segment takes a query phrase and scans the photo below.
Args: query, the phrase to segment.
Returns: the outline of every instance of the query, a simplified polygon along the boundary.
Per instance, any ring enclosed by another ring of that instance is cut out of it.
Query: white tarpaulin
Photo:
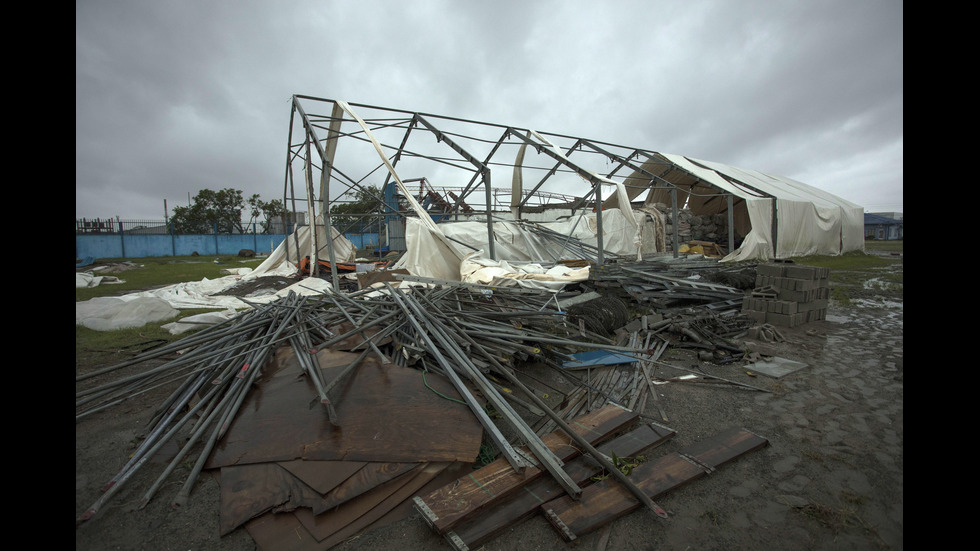
[[[739,220],[740,211],[736,209],[736,227],[750,228],[739,248],[723,258],[722,262],[794,257],[815,254],[835,255],[854,250],[864,250],[863,207],[826,192],[791,179],[708,161],[704,161],[671,154],[659,154],[672,163],[695,177],[743,200],[747,221]],[[692,196],[692,212],[699,215],[698,207],[708,201],[695,201]],[[776,239],[774,253],[773,228],[773,207],[776,213]],[[723,205],[724,201],[715,201],[714,205]]]
[[[313,244],[311,231],[309,226],[300,226],[278,246],[267,259],[252,271],[247,277],[252,278],[273,275],[294,274],[298,272],[300,259],[310,255]],[[350,263],[355,261],[356,255],[356,247],[343,235],[335,227],[330,227],[335,258],[338,263]],[[326,231],[320,216],[318,214],[316,227],[317,233],[316,243],[320,249],[315,256],[320,259],[327,258],[327,246]]]
[[[215,295],[245,281],[267,276],[292,276],[299,272],[298,258],[310,255],[311,233],[308,225],[299,228],[274,250],[272,254],[255,269],[242,268],[223,270],[230,275],[219,278],[180,283],[156,289],[127,294],[117,297],[98,298],[76,303],[76,324],[101,331],[138,327],[176,317],[179,309],[204,308],[223,308],[225,312],[206,315],[197,321],[217,320],[231,316],[234,311],[250,307],[235,296]],[[330,282],[319,278],[306,278],[297,283],[266,296],[249,296],[248,301],[255,303],[270,303],[293,292],[298,295],[312,295],[333,291]],[[335,252],[338,262],[353,262],[356,254],[354,245],[335,229],[331,227]],[[180,322],[165,326],[173,335],[187,330],[189,324]],[[326,233],[322,225],[317,224],[317,230],[320,235],[317,242],[324,246]],[[87,278],[80,279],[76,273],[76,286]]]
[[[466,256],[461,263],[461,280],[465,282],[494,286],[517,286],[554,291],[561,290],[566,284],[587,280],[589,273],[589,267],[573,268],[562,265],[557,265],[547,269],[537,264],[527,264],[516,267],[505,261],[495,261],[481,256],[477,251]]]
[[[406,269],[413,275],[453,281],[465,281],[469,278],[489,278],[504,284],[504,280],[515,285],[540,287],[544,280],[559,288],[569,281],[555,283],[561,278],[572,277],[568,274],[533,274],[523,268],[516,268],[512,266],[490,265],[497,262],[487,259],[483,260],[488,264],[474,270],[473,265],[483,252],[479,247],[475,247],[480,254],[475,255],[463,251],[468,248],[457,244],[459,240],[455,240],[443,232],[450,226],[436,224],[405,186],[367,125],[346,102],[337,101],[340,106],[359,123],[366,136],[370,139],[382,162],[392,176],[399,191],[418,217],[406,219],[406,252],[393,268]],[[486,242],[486,228],[484,225],[482,242]],[[492,275],[481,270],[493,269]],[[589,274],[586,267],[585,278]]]
[[[549,263],[564,259],[578,259],[583,258],[560,237],[547,237],[515,221],[498,221],[493,223],[494,250],[498,259],[514,262],[540,262]],[[603,248],[606,253],[634,259],[637,255],[636,238],[640,236],[640,252],[647,255],[663,251],[662,224],[641,211],[632,212],[627,216],[619,209],[610,209],[602,212]],[[556,234],[569,237],[572,242],[579,241],[592,247],[598,247],[598,220],[593,212],[554,222],[540,222],[533,224]],[[474,250],[488,250],[489,245],[486,224],[482,222],[448,222],[439,225],[443,234],[468,253]],[[412,251],[411,241],[407,239],[408,247]]]
[[[583,258],[572,248],[563,248],[561,238],[547,238],[512,221],[493,222],[494,249],[498,260],[489,259],[485,253],[489,245],[486,225],[481,222],[456,222],[439,224],[439,238],[423,222],[411,217],[406,222],[406,241],[407,251],[393,268],[407,270],[414,275],[438,279],[498,285],[507,285],[505,279],[509,277],[514,285],[554,289],[574,281],[582,281],[588,278],[589,268],[570,270],[563,266],[556,266],[553,271],[543,269],[540,263],[550,264],[563,260]],[[641,253],[646,254],[662,252],[664,240],[662,226],[643,212],[632,213],[632,220],[641,219],[638,233],[632,223],[619,209],[611,209],[603,212],[604,251],[630,258],[637,256],[636,235],[641,236]],[[597,221],[594,213],[557,222],[537,224],[558,234],[593,246],[597,245]]]

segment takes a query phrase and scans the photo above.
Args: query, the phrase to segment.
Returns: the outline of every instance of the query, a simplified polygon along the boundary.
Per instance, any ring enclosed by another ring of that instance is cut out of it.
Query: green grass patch
[[[221,270],[246,267],[254,269],[262,262],[263,258],[243,259],[235,255],[215,256],[156,257],[137,259],[99,259],[99,263],[129,263],[137,267],[116,273],[108,273],[93,271],[96,275],[112,275],[123,281],[123,283],[104,284],[96,287],[76,289],[76,302],[104,296],[113,296],[180,283],[215,279],[228,276]]]
[[[182,319],[185,317],[211,311],[219,311],[222,309],[187,309],[179,311],[179,316],[161,323],[151,323],[139,328],[121,329],[110,331],[97,331],[76,324],[75,351],[77,363],[111,365],[125,361],[141,353],[171,343],[187,336],[192,332],[187,332],[177,335],[171,334],[160,326]]]
[[[865,240],[865,251],[879,251],[893,253],[904,253],[904,240]]]
[[[885,258],[859,251],[852,251],[838,256],[815,255],[793,258],[794,263],[807,266],[824,267],[829,268],[832,273],[838,271],[866,271],[878,268],[886,268],[902,260]]]

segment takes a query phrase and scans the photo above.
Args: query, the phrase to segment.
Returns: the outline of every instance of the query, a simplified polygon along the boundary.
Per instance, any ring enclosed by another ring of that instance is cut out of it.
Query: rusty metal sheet
[[[384,364],[369,355],[331,394],[338,416],[338,425],[331,424],[311,382],[303,373],[291,349],[282,347],[277,353],[276,361],[269,364],[271,373],[263,374],[244,402],[228,432],[208,459],[207,469],[239,464],[287,461],[298,459],[380,462],[471,461],[478,455],[483,429],[467,405],[446,398],[462,399],[447,379],[432,373],[425,374],[415,369]],[[316,355],[325,380],[330,380],[359,354],[325,349]]]

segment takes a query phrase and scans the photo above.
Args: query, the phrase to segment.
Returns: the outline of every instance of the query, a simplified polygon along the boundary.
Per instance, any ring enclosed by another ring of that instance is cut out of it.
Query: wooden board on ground
[[[410,499],[429,482],[438,476],[449,465],[445,463],[429,463],[415,476],[408,482],[387,498],[379,503],[368,512],[360,515],[355,519],[335,531],[322,541],[326,549],[332,547],[357,534],[384,516],[403,502]]]
[[[719,466],[766,445],[768,440],[744,429],[732,428],[679,451],[652,461],[646,462],[633,469],[630,478],[646,495],[653,499],[705,475]],[[638,499],[618,481],[608,480],[586,487],[578,501],[563,496],[540,506],[548,520],[566,541],[570,541],[588,533],[642,506]]]
[[[457,478],[461,473],[472,469],[473,463],[458,463],[421,465],[418,470],[396,490],[373,497],[373,503],[368,503],[371,499],[363,498],[360,504],[350,503],[349,511],[339,511],[335,514],[327,513],[312,518],[307,511],[300,509],[291,513],[267,513],[246,523],[245,528],[256,544],[257,549],[264,551],[324,551],[351,537],[407,517],[412,511],[412,496],[427,493]],[[334,531],[328,528],[331,522],[337,525]],[[314,528],[312,533],[307,526]]]
[[[552,477],[542,477],[526,485],[523,492],[517,492],[480,514],[459,524],[445,536],[450,545],[459,551],[475,548],[503,530],[539,511],[539,506],[566,492]],[[676,434],[673,430],[656,424],[647,424],[597,447],[598,451],[610,457],[614,454],[622,459],[642,454],[667,441]],[[581,456],[565,464],[565,472],[578,484],[588,483],[590,478],[604,471],[603,467],[591,456]]]
[[[294,460],[278,463],[284,468],[320,494],[326,494],[332,490],[366,466],[369,462],[341,461],[316,461]]]
[[[428,495],[416,499],[416,506],[423,517],[437,533],[444,534],[467,517],[477,513],[547,472],[543,469],[532,466],[526,467],[523,473],[515,471],[505,458],[501,458],[474,472]],[[570,428],[594,445],[632,423],[638,418],[637,414],[612,403],[577,418],[568,424]],[[541,437],[542,442],[563,462],[580,455],[581,450],[570,436],[560,429]]]
[[[221,468],[220,485],[219,531],[222,537],[249,520],[270,511],[279,510],[291,510],[297,507],[312,506],[322,499],[319,493],[310,488],[276,463],[261,463]]]
[[[406,463],[389,463],[371,462],[355,474],[324,495],[322,501],[312,509],[314,515],[320,514],[362,494],[374,487],[378,486],[415,468],[418,464]]]

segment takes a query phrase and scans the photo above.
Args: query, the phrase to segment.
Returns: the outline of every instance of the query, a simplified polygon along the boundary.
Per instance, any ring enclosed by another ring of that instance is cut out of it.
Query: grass
[[[826,267],[831,271],[831,298],[841,305],[849,305],[853,296],[868,289],[877,290],[891,290],[901,294],[903,283],[903,263],[904,241],[880,241],[866,240],[865,251],[853,251],[838,256],[816,255],[794,258],[793,263],[809,266]],[[879,255],[878,252],[887,253],[888,256]]]
[[[76,289],[76,302],[104,296],[111,296],[155,288],[178,283],[218,278],[227,276],[222,269],[247,267],[254,269],[262,262],[262,258],[244,260],[236,255],[212,256],[199,256],[158,257],[135,259],[99,259],[99,263],[129,263],[137,267],[113,275],[124,281],[123,283],[101,285],[96,287]]]
[[[223,269],[244,267],[255,268],[262,262],[261,258],[245,260],[234,255],[161,257],[134,259],[99,259],[100,263],[130,263],[137,267],[113,275],[125,282],[117,284],[106,284],[91,288],[76,289],[76,302],[104,296],[113,296],[185,282],[224,277]],[[837,256],[810,256],[792,259],[796,264],[826,267],[831,270],[832,285],[831,296],[841,304],[850,304],[850,294],[856,290],[863,290],[866,285],[898,285],[900,290],[902,282],[901,257],[879,256],[870,252],[903,253],[904,241],[866,241],[867,252],[853,252]],[[103,332],[76,326],[76,362],[84,356],[90,359],[111,363],[111,359],[137,351],[142,347],[165,341],[169,342],[179,338],[160,328],[162,324],[149,324],[141,328]],[[196,310],[181,310],[179,317],[166,323],[195,314],[215,310],[200,309]]]
[[[115,296],[179,283],[224,277],[223,269],[244,267],[255,268],[262,262],[262,258],[246,260],[234,255],[161,257],[134,259],[99,259],[99,263],[128,263],[136,267],[112,275],[125,282],[117,284],[106,284],[91,288],[76,288],[76,302],[85,301],[96,297]],[[149,348],[178,340],[188,334],[172,335],[160,326],[195,314],[217,311],[224,309],[181,309],[178,317],[163,322],[148,324],[140,328],[109,331],[96,331],[76,324],[75,344],[76,364],[92,364],[112,365],[127,360],[136,354]]]

